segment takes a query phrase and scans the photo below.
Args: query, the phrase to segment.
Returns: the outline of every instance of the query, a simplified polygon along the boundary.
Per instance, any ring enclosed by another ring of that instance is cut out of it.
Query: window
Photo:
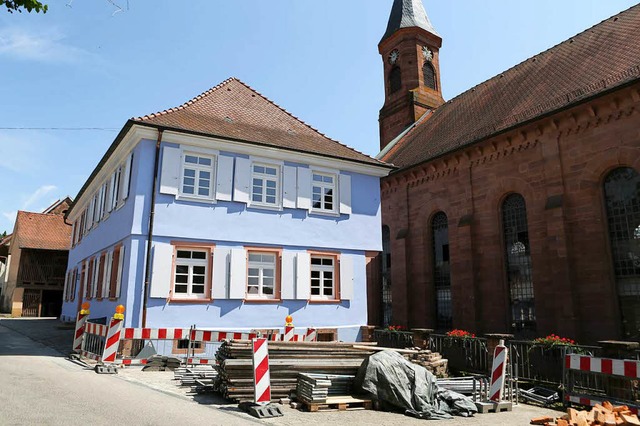
[[[435,69],[430,61],[425,61],[423,68],[423,73],[424,85],[427,87],[436,90],[436,80]]]
[[[204,250],[191,249],[183,247],[177,247],[175,257],[174,284],[172,298],[177,299],[183,298],[192,299],[209,299],[207,292],[208,284],[208,270],[210,251]]]
[[[87,261],[88,263],[88,271],[87,278],[85,286],[85,298],[90,299],[91,299],[93,294],[92,287],[93,289],[94,275],[94,258],[92,258]]]
[[[446,214],[442,212],[438,212],[433,218],[432,222],[433,248],[433,269],[436,294],[436,325],[438,329],[450,329],[452,325],[452,305],[449,252],[448,221]]]
[[[329,300],[333,300],[337,298],[337,256],[331,255],[311,255],[311,289],[310,294],[312,299]]]
[[[188,197],[198,198],[212,200],[214,197],[214,157],[197,154],[185,153],[183,156],[182,171],[181,194]]]
[[[528,227],[526,207],[524,198],[519,194],[511,194],[503,201],[502,210],[503,228],[506,254],[505,254],[508,282],[510,294],[512,326],[516,331],[522,331],[535,330],[536,322],[532,268],[530,254],[530,246],[528,236]]]
[[[268,252],[248,251],[247,292],[247,298],[266,299],[276,299],[277,269],[277,253],[273,252]]]
[[[609,236],[614,273],[622,317],[623,333],[626,339],[633,340],[640,338],[640,174],[633,169],[625,167],[613,170],[604,180],[604,190]]]
[[[336,212],[336,175],[317,172],[313,172],[312,177],[312,208],[314,211],[325,212]]]
[[[102,253],[99,258],[98,262],[97,273],[97,277],[96,296],[99,300],[103,298],[103,290],[105,283],[105,263],[106,253]]]
[[[400,90],[402,86],[401,73],[401,71],[399,67],[394,67],[390,72],[389,79],[389,83],[390,93],[394,93]]]
[[[118,167],[114,173],[113,178],[113,186],[111,204],[112,208],[116,207],[120,197],[121,189],[121,183],[122,167]]]
[[[252,166],[252,185],[251,200],[253,204],[278,207],[280,204],[280,190],[279,186],[280,178],[280,167],[274,165],[258,164],[254,163]]]

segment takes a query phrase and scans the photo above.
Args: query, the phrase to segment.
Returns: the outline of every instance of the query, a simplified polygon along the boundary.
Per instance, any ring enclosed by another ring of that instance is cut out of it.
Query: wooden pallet
[[[369,410],[373,409],[373,402],[368,399],[362,399],[349,396],[336,396],[332,397],[328,397],[326,402],[320,403],[301,401],[305,409],[310,412],[328,411]]]

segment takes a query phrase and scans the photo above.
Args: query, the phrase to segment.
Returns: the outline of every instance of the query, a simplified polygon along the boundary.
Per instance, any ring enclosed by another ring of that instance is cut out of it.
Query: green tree
[[[39,12],[46,13],[48,9],[48,6],[36,0],[0,0],[0,6],[2,5],[6,6],[8,12],[13,13],[15,10],[21,13],[24,8],[29,12],[35,11],[37,13]]]

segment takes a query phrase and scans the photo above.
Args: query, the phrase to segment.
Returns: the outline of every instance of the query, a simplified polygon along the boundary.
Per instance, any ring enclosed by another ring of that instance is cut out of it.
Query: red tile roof
[[[13,236],[12,244],[16,244],[20,248],[51,250],[69,250],[71,238],[71,226],[65,224],[63,215],[34,213],[22,211],[18,211]]]
[[[637,5],[528,60],[461,94],[438,108],[429,119],[405,135],[382,159],[399,167],[404,168],[427,161],[466,146],[495,134],[623,85],[640,79],[640,5]]]
[[[386,165],[381,162],[327,137],[277,105],[247,85],[235,78],[230,78],[178,107],[132,119],[135,123],[150,124],[200,134],[226,138],[282,148],[377,165]]]

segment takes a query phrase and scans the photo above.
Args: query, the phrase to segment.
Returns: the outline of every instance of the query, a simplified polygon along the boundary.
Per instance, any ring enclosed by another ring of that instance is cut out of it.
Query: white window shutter
[[[215,248],[213,256],[213,264],[212,297],[215,299],[224,299],[228,298],[229,279],[230,273],[229,267],[231,250],[223,248]]]
[[[169,296],[171,288],[173,255],[174,249],[171,244],[155,243],[153,247],[151,286],[149,293],[149,297],[154,298],[161,298],[165,299]]]
[[[128,199],[131,173],[131,169],[133,153],[131,153],[127,158],[124,165],[123,174],[121,181],[122,186],[121,195],[121,199],[124,200]]]
[[[307,168],[297,168],[297,208],[309,210],[311,209],[311,170]]]
[[[251,160],[239,157],[235,161],[235,179],[233,193],[233,200],[238,202],[249,203],[250,198],[251,176]]]
[[[231,250],[230,275],[230,280],[229,299],[244,299],[246,295],[246,282],[247,268],[246,251],[242,248],[235,248]]]
[[[231,201],[232,197],[233,172],[234,158],[226,156],[218,156],[217,166],[216,193],[216,200]]]
[[[181,152],[179,148],[165,146],[163,149],[163,154],[161,170],[160,189],[160,193],[174,195],[178,194],[180,182],[179,183],[181,162]]]
[[[123,279],[124,279],[123,274],[123,266],[125,262],[125,247],[123,244],[120,249],[119,261],[117,274],[116,285],[115,297],[118,298],[120,297],[120,293]]]
[[[296,299],[301,300],[308,300],[310,297],[310,277],[311,257],[309,253],[298,253],[296,263]]]
[[[339,181],[340,185],[339,191],[340,201],[340,214],[352,214],[351,189],[351,176],[342,174],[341,173]]]
[[[105,262],[102,293],[101,297],[108,298],[109,294],[110,281],[112,264],[113,256],[113,251],[108,251],[105,257]]]
[[[115,174],[112,174],[110,179],[108,183],[109,190],[108,192],[108,196],[106,201],[107,205],[107,211],[110,212],[112,211],[114,206],[112,201],[114,190],[114,186]]]
[[[281,291],[281,300],[293,300],[295,299],[296,269],[296,254],[290,251],[284,251],[282,255]]]
[[[342,255],[340,258],[340,298],[343,300],[353,300],[353,292],[354,270],[353,257],[350,255]]]
[[[283,175],[283,208],[296,208],[296,201],[297,196],[296,192],[297,180],[297,168],[292,166],[286,166],[285,164]]]

